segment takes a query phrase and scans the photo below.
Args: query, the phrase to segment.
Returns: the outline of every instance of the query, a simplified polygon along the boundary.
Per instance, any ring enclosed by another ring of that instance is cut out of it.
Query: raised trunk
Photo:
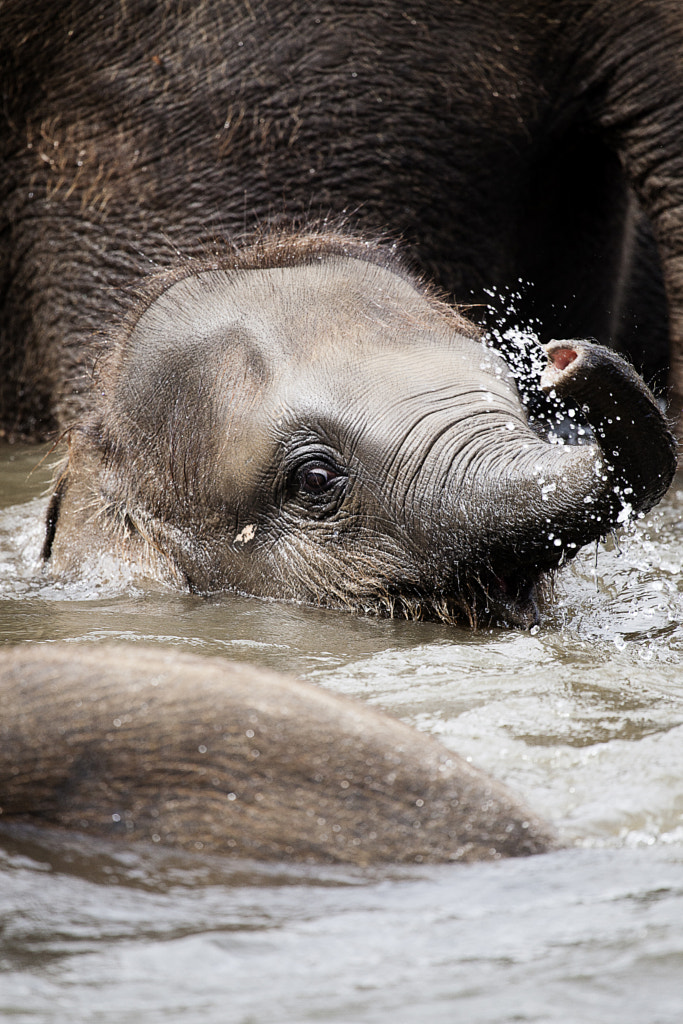
[[[470,531],[471,547],[463,553],[479,578],[493,614],[515,625],[528,627],[538,621],[534,587],[540,575],[574,556],[581,546],[601,537],[636,514],[648,511],[666,492],[676,469],[676,442],[652,394],[629,364],[611,350],[582,341],[555,342],[546,347],[549,363],[541,378],[541,386],[563,398],[573,398],[582,408],[597,442],[580,446],[549,443],[531,434],[521,435],[516,429],[504,436],[483,462],[475,463],[460,485],[462,494],[477,495],[469,501],[478,510],[476,531]],[[464,522],[449,526],[462,537]]]
[[[521,454],[519,462],[527,468],[532,461],[541,503],[528,484],[516,491],[515,498],[520,514],[526,509],[532,512],[532,521],[541,524],[537,543],[550,551],[554,548],[572,553],[578,547],[601,536],[635,514],[647,512],[667,492],[676,468],[676,442],[653,395],[628,363],[609,349],[584,342],[553,341],[546,348],[549,362],[541,377],[541,386],[563,398],[571,398],[580,404],[598,443],[583,446],[545,445]],[[551,531],[543,529],[544,518]],[[528,480],[528,469],[522,476]]]
[[[646,512],[659,501],[668,488],[676,468],[676,442],[653,394],[628,364],[609,349],[580,342],[555,341],[546,347],[549,363],[541,378],[541,385],[547,390],[553,389],[562,397],[571,397],[581,405],[593,429],[604,460],[607,477],[600,501],[608,518],[612,512]]]

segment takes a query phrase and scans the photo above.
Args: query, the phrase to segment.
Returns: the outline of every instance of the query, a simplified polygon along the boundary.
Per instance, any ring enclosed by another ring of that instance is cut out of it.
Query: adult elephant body
[[[487,0],[401,3],[387,0],[349,4],[263,1],[200,0],[199,4],[72,2],[27,4],[4,0],[0,22],[0,160],[2,417],[5,431],[40,437],[92,402],[84,368],[101,324],[124,303],[122,287],[181,253],[205,253],[214,241],[283,219],[345,215],[351,228],[402,235],[421,268],[457,301],[489,302],[489,291],[532,283],[518,304],[518,316],[538,318],[542,337],[588,336],[637,351],[651,372],[666,363],[667,314],[670,320],[673,386],[682,393],[683,259],[683,20],[678,0]]]

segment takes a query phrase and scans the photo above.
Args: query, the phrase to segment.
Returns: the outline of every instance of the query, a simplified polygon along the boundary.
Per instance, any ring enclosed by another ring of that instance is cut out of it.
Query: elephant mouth
[[[514,572],[507,574],[492,573],[488,581],[482,585],[486,603],[485,614],[493,620],[502,624],[526,630],[540,623],[541,617],[539,607],[542,574],[533,575]]]

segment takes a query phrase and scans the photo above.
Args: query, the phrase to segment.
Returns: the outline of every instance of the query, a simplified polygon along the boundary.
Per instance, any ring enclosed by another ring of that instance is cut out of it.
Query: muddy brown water
[[[360,870],[259,865],[0,826],[0,1019],[21,1022],[284,1024],[318,1021],[357,1024],[507,1024],[512,1021],[600,1024],[679,1024],[683,1015],[683,482],[679,477],[662,505],[618,541],[587,550],[563,572],[542,626],[529,633],[490,629],[476,634],[436,625],[383,621],[229,596],[208,600],[140,587],[112,564],[95,559],[86,579],[66,583],[50,579],[37,565],[49,465],[36,466],[43,451],[15,446],[0,449],[0,636],[3,642],[103,641],[154,642],[279,668],[385,709],[437,737],[515,788],[530,805],[555,823],[567,848],[544,857],[482,865]]]

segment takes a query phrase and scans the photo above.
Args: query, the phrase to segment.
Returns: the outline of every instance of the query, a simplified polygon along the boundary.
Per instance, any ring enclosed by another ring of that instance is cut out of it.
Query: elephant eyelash
[[[286,498],[300,506],[313,509],[319,514],[331,514],[337,510],[346,492],[349,477],[338,465],[329,459],[313,458],[299,462],[289,475]]]
[[[318,436],[302,433],[291,436],[282,442],[284,450],[278,480],[282,500],[287,500],[303,493],[311,497],[323,497],[337,491],[348,479],[348,470],[338,452]],[[302,486],[302,478],[308,469],[313,474],[328,475],[329,482],[322,481],[319,489],[313,486],[308,490]]]
[[[313,515],[318,518],[325,518],[334,515],[339,508],[345,496],[348,482],[348,471],[328,452],[322,452],[319,447],[307,452],[298,452],[298,458],[288,461],[281,478],[279,503],[281,507],[287,505],[297,514]]]

